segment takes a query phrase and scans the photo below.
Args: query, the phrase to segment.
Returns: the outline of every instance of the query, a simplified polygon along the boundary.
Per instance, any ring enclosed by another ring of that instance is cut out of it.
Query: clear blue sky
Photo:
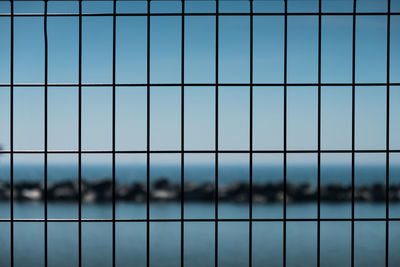
[[[219,83],[250,83],[250,18],[246,16],[222,16],[219,20]],[[357,16],[356,33],[356,83],[386,83],[387,16]],[[289,16],[288,21],[287,79],[289,83],[316,83],[318,67],[318,16]],[[350,83],[352,79],[352,16],[322,16],[322,83]],[[150,74],[152,83],[181,83],[181,18],[172,16],[164,17],[151,17],[151,42]],[[185,83],[215,83],[215,16],[198,16],[185,18]],[[255,83],[283,83],[284,16],[255,16],[254,21],[254,53],[253,78]],[[146,17],[117,17],[116,83],[146,83],[146,42],[147,24]],[[44,83],[44,52],[43,17],[16,17],[14,27],[14,83]],[[48,22],[49,68],[49,83],[78,83],[78,17],[49,17]],[[83,17],[83,56],[82,75],[83,83],[112,83],[112,17]],[[112,150],[112,87],[82,87],[82,149],[87,150]],[[121,150],[146,150],[146,87],[116,87],[116,149]],[[316,86],[287,87],[287,138],[288,149],[317,149],[317,117],[318,91]],[[19,150],[44,149],[44,87],[14,87],[14,149]],[[236,87],[220,86],[219,91],[219,149],[249,149],[249,86]],[[181,87],[152,87],[150,95],[151,123],[151,149],[180,150]],[[61,149],[76,150],[78,138],[78,87],[48,87],[48,149]],[[386,87],[373,86],[369,87],[356,87],[356,149],[385,149],[386,124]],[[215,119],[215,87],[185,87],[185,149],[214,149]],[[322,87],[321,103],[322,149],[351,149],[351,86]],[[253,93],[254,109],[254,149],[283,149],[283,87],[255,87]],[[0,16],[0,83],[10,83],[10,18]],[[400,16],[391,16],[390,82],[400,82]],[[392,87],[390,91],[391,103],[391,149],[400,149],[400,87]],[[9,87],[0,87],[0,145],[9,150]],[[352,1],[322,0],[323,12],[352,11]],[[256,1],[254,5],[254,12],[283,12],[283,1]],[[386,12],[386,1],[358,0],[357,11]],[[186,12],[213,12],[215,7],[213,1],[186,1]],[[318,1],[289,1],[288,12],[306,11],[313,12],[318,10]],[[35,1],[30,3],[15,2],[15,13],[43,13],[43,2]],[[220,12],[248,12],[248,1],[221,1]],[[112,12],[112,1],[83,3],[84,13]],[[145,1],[123,1],[118,4],[118,12],[146,12]],[[180,2],[154,1],[151,12],[180,12]],[[49,13],[78,12],[76,2],[50,2]],[[9,2],[0,2],[0,13],[8,13]],[[400,1],[392,1],[392,11],[400,12]]]

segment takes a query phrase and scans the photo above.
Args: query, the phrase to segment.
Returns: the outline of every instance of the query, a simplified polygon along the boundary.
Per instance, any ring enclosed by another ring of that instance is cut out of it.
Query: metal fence
[[[386,195],[389,196],[389,154],[400,150],[389,149],[389,122],[390,86],[399,86],[400,83],[390,83],[390,25],[391,15],[400,15],[400,12],[391,12],[391,1],[388,0],[388,12],[356,12],[356,0],[353,3],[353,12],[323,12],[320,0],[318,12],[288,12],[287,1],[284,1],[284,12],[253,13],[253,1],[250,0],[250,12],[242,13],[219,13],[219,0],[216,1],[216,9],[214,13],[185,13],[185,0],[181,1],[182,12],[176,13],[152,13],[150,9],[151,0],[148,0],[147,13],[117,13],[117,1],[113,0],[113,13],[99,13],[83,14],[82,9],[82,0],[79,0],[79,14],[56,14],[47,12],[48,1],[44,1],[44,14],[14,14],[14,1],[10,1],[11,13],[1,13],[0,17],[9,17],[11,28],[10,84],[1,84],[2,87],[10,87],[10,150],[4,150],[0,153],[10,155],[10,186],[14,187],[14,154],[40,154],[44,156],[44,185],[47,189],[48,176],[47,163],[49,154],[78,154],[79,186],[79,195],[81,197],[82,171],[82,154],[108,153],[112,155],[113,206],[111,219],[82,219],[82,200],[79,196],[79,215],[78,219],[49,219],[47,212],[47,194],[44,190],[44,219],[14,219],[13,190],[11,190],[10,219],[1,219],[0,222],[10,222],[11,266],[14,266],[14,222],[44,222],[44,262],[47,267],[48,249],[47,226],[49,222],[76,222],[79,226],[79,267],[82,263],[82,222],[112,222],[112,257],[113,267],[116,263],[115,226],[117,222],[144,222],[147,226],[146,236],[147,266],[150,266],[150,250],[149,243],[151,222],[180,222],[181,266],[184,266],[184,222],[213,222],[215,226],[215,266],[218,266],[218,238],[219,222],[248,222],[249,238],[248,242],[249,266],[252,266],[253,221],[272,221],[283,222],[283,266],[287,265],[286,258],[287,222],[298,221],[317,222],[317,265],[320,266],[320,224],[324,221],[346,221],[351,223],[351,266],[354,266],[354,227],[356,221],[381,221],[386,223],[385,266],[389,266],[389,221],[400,221],[400,218],[389,217],[389,201],[386,197],[386,213],[385,218],[356,218],[354,212],[355,196],[355,153],[384,153],[386,157]],[[287,199],[283,198],[283,218],[269,219],[253,218],[253,191],[250,190],[248,219],[220,219],[218,207],[218,154],[248,153],[249,157],[249,183],[251,189],[253,184],[253,155],[257,153],[279,153],[283,155],[283,173],[284,195],[286,195],[287,175],[287,154],[313,153],[317,154],[318,174],[318,183],[317,218],[287,218]],[[150,167],[150,155],[155,154],[177,153],[181,155],[181,219],[151,219],[150,214],[150,176],[147,170],[147,206],[145,219],[116,219],[115,204],[116,204],[115,189],[116,155],[125,153],[141,153],[146,155],[148,171]],[[48,56],[47,19],[55,16],[71,16],[79,18],[79,76],[77,84],[48,84]],[[141,16],[147,18],[147,82],[140,84],[117,84],[116,79],[116,20],[117,16]],[[387,56],[386,83],[357,83],[355,77],[356,23],[357,17],[366,15],[384,16],[387,20]],[[339,16],[351,16],[353,20],[352,37],[352,83],[323,83],[321,79],[321,17],[326,16]],[[219,17],[231,15],[250,17],[250,83],[219,83]],[[283,83],[253,83],[253,18],[257,16],[284,16],[284,76]],[[86,84],[82,83],[82,18],[86,16],[107,16],[113,18],[113,52],[112,83]],[[287,74],[287,52],[288,48],[287,33],[287,17],[303,15],[318,17],[318,83],[288,83]],[[181,18],[181,83],[150,83],[150,33],[152,16],[177,16]],[[45,59],[44,84],[14,84],[14,17],[44,17],[44,39]],[[117,151],[115,142],[116,86],[143,86],[147,88],[147,138],[146,151]],[[188,153],[210,153],[215,155],[215,219],[185,219],[184,208],[184,155]],[[185,19],[189,16],[215,16],[215,83],[185,83],[184,63],[185,39]],[[351,171],[352,195],[351,218],[321,218],[321,201],[320,197],[321,179],[321,153],[351,153],[352,166]],[[218,88],[225,86],[246,86],[250,87],[249,150],[219,150],[218,116],[219,102]],[[287,150],[287,86],[314,86],[318,88],[318,144],[316,150]],[[321,86],[350,86],[352,90],[352,144],[350,150],[321,150]],[[184,100],[185,86],[215,86],[215,150],[186,150],[184,144]],[[387,91],[386,96],[386,149],[374,150],[358,150],[355,145],[355,94],[356,86],[385,86]],[[75,86],[79,87],[79,134],[77,151],[48,150],[48,86],[56,87]],[[151,150],[150,141],[150,89],[157,86],[176,86],[181,88],[181,148],[177,150]],[[283,150],[253,150],[253,86],[283,86],[284,93]],[[44,150],[14,150],[14,132],[13,124],[14,112],[13,88],[24,86],[44,86]],[[82,151],[82,86],[112,86],[112,150],[104,150]]]

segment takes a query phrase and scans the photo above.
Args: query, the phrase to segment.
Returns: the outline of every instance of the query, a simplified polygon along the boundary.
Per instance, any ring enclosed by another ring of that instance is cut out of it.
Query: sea
[[[217,229],[214,221],[185,221],[183,225],[179,221],[167,222],[154,220],[149,223],[149,241],[146,237],[147,225],[144,221],[126,222],[115,222],[115,252],[116,266],[147,266],[147,241],[149,245],[149,266],[170,267],[181,266],[181,252],[183,251],[183,265],[192,267],[215,266],[216,254],[218,266],[229,267],[247,267],[251,256],[253,266],[283,266],[284,223],[279,220],[283,218],[283,206],[279,203],[256,204],[252,208],[252,216],[256,219],[277,219],[269,221],[253,221],[251,234],[248,221],[218,221]],[[354,215],[358,220],[354,222],[354,266],[367,267],[385,266],[386,208],[385,203],[375,203],[355,202]],[[352,222],[344,220],[351,218],[352,204],[346,203],[321,203],[321,219],[339,218],[343,221],[320,221],[320,266],[351,266],[351,252]],[[286,221],[286,266],[307,267],[317,266],[317,221]],[[77,222],[48,222],[47,228],[48,266],[78,266],[79,258],[78,254],[79,235]],[[112,265],[113,226],[111,222],[82,222],[82,266],[104,267]],[[44,222],[14,222],[14,267],[34,266],[44,266]],[[379,183],[386,184],[386,166],[378,164],[362,164],[355,167],[355,185]],[[351,164],[330,164],[321,166],[321,184],[333,183],[351,184]],[[249,180],[249,165],[227,163],[218,167],[218,177],[220,185]],[[146,164],[117,164],[116,169],[116,180],[118,184],[137,182],[146,183]],[[290,164],[287,169],[288,182],[296,183],[305,182],[315,185],[318,177],[316,164]],[[215,166],[208,164],[188,164],[184,167],[184,180],[198,183],[215,181]],[[391,220],[388,224],[389,237],[388,244],[389,266],[395,267],[400,266],[400,220]],[[253,164],[253,182],[281,182],[283,175],[281,164]],[[165,203],[150,202],[150,219],[181,219],[181,202]],[[215,219],[215,203],[184,202],[184,219]],[[44,202],[14,202],[14,219],[44,219]],[[48,202],[48,219],[78,219],[78,202]],[[181,180],[181,164],[151,164],[150,169],[150,183],[162,177],[178,184]],[[43,164],[14,164],[14,183],[21,181],[43,181]],[[116,202],[116,219],[146,219],[146,203]],[[218,205],[218,216],[222,219],[249,219],[249,203],[220,203]],[[287,219],[316,219],[318,215],[317,203],[287,203]],[[48,164],[48,182],[78,179],[76,164]],[[112,219],[112,203],[83,203],[81,216],[85,219]],[[0,220],[0,266],[10,266],[10,222]],[[111,177],[112,164],[83,164],[82,169],[82,179],[91,180]],[[400,180],[400,167],[390,166],[390,184],[398,184]],[[10,203],[4,200],[0,205],[0,219],[10,219]],[[389,218],[400,218],[400,203],[389,203]],[[9,182],[9,166],[3,162],[0,166],[0,181]],[[183,232],[183,250],[181,248],[181,236]],[[250,239],[252,243],[250,255],[249,246]]]

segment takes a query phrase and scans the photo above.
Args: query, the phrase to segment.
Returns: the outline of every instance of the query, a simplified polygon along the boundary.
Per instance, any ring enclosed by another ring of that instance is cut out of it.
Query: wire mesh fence
[[[210,11],[204,12],[186,8],[188,1],[177,1],[180,11],[158,12],[152,10],[153,1],[144,2],[144,8],[138,12],[118,12],[118,5],[124,1],[108,1],[112,6],[112,12],[84,12],[83,5],[86,1],[71,1],[77,4],[76,12],[67,13],[59,12],[48,12],[48,6],[53,1],[43,1],[43,12],[31,13],[15,13],[15,6],[18,1],[7,1],[10,10],[0,13],[0,17],[9,18],[10,47],[9,64],[10,74],[9,83],[1,83],[0,87],[10,88],[9,102],[10,114],[9,146],[0,151],[0,155],[9,155],[10,165],[10,217],[0,221],[10,223],[10,262],[13,267],[15,262],[14,241],[15,224],[25,222],[42,222],[44,229],[44,266],[48,266],[48,223],[72,222],[78,224],[78,263],[82,267],[84,250],[82,244],[83,224],[91,222],[96,223],[107,222],[112,224],[112,265],[116,266],[117,259],[116,236],[116,224],[123,222],[146,223],[146,265],[151,266],[151,251],[150,244],[152,223],[171,222],[180,223],[180,265],[185,266],[185,227],[187,222],[208,222],[214,224],[214,265],[219,266],[219,224],[225,222],[245,222],[248,228],[248,266],[253,266],[253,227],[255,222],[282,222],[282,266],[287,266],[287,222],[316,222],[316,265],[321,266],[321,222],[347,222],[351,224],[351,266],[355,266],[355,243],[356,223],[366,221],[385,223],[385,267],[390,265],[389,249],[390,223],[400,219],[390,215],[389,195],[390,191],[390,161],[392,154],[400,152],[390,144],[391,136],[391,88],[400,85],[391,75],[391,51],[397,49],[391,46],[391,19],[400,13],[391,11],[391,0],[387,1],[386,11],[358,11],[357,7],[358,1],[351,1],[351,8],[345,12],[324,10],[323,4],[327,1],[315,1],[315,10],[289,9],[290,1],[274,1],[282,5],[280,10],[259,7],[261,0],[242,1],[248,6],[248,11],[221,11],[221,1],[215,1]],[[36,17],[43,18],[44,57],[44,72],[43,83],[16,83],[14,75],[15,69],[14,62],[15,54],[14,45],[15,19],[22,17]],[[54,17],[76,17],[78,22],[78,75],[77,82],[49,82],[49,63],[48,20]],[[78,218],[50,219],[48,213],[48,165],[49,157],[59,154],[76,155],[78,164]],[[321,215],[321,161],[323,156],[330,154],[350,154],[351,168],[351,186],[350,190],[351,214],[348,218],[325,217]],[[43,194],[44,214],[42,218],[16,219],[14,205],[14,158],[19,155],[43,155],[43,165],[44,189]],[[366,16],[375,16],[384,19],[386,35],[385,79],[377,82],[364,82],[357,79],[356,66],[357,20]],[[111,19],[112,45],[111,68],[112,73],[110,82],[83,82],[83,19],[87,17],[107,17]],[[325,82],[322,76],[322,49],[323,33],[322,20],[327,17],[350,18],[352,27],[351,36],[351,67],[348,82]],[[119,156],[125,154],[145,155],[146,168],[145,195],[145,218],[118,218],[116,211],[117,195],[116,163]],[[48,129],[49,109],[48,100],[49,88],[77,87],[78,101],[78,127],[77,148],[71,150],[49,149]],[[14,90],[21,87],[44,87],[43,149],[16,149],[14,143],[14,115],[16,111],[14,104]],[[185,63],[185,39],[187,19],[192,17],[206,17],[214,21],[213,41],[214,61],[214,82],[187,82]],[[385,211],[383,217],[359,217],[355,214],[357,198],[355,177],[357,156],[363,154],[384,154],[385,170],[385,182],[384,191]],[[143,30],[146,38],[144,76],[141,83],[118,82],[117,55],[117,19],[121,17],[142,17],[145,22]],[[282,19],[283,35],[282,81],[274,82],[265,82],[255,81],[254,24],[255,19],[277,17]],[[185,160],[188,155],[213,154],[214,167],[213,196],[214,212],[212,218],[195,218],[186,216],[185,200]],[[178,200],[180,204],[179,218],[151,218],[151,157],[155,155],[179,155],[180,177]],[[282,156],[282,206],[282,218],[261,218],[254,215],[254,197],[253,168],[254,158],[262,154],[274,154]],[[288,76],[288,48],[293,40],[288,40],[288,19],[307,16],[315,18],[317,26],[316,60],[316,79],[312,82],[298,82]],[[86,155],[106,154],[111,156],[111,198],[111,217],[104,219],[84,218],[82,209],[84,192],[83,169],[82,161]],[[154,17],[172,17],[177,19],[180,37],[179,82],[154,82],[152,77],[151,32]],[[316,196],[316,217],[300,218],[288,216],[288,158],[292,155],[309,155],[315,155],[317,173]],[[321,140],[323,124],[322,105],[322,89],[332,87],[347,87],[351,89],[351,131],[350,148],[340,149],[332,149],[324,147]],[[358,88],[370,87],[382,87],[385,91],[385,135],[384,146],[377,149],[361,149],[357,147],[356,116],[356,96]],[[185,92],[188,87],[214,87],[214,122],[213,147],[205,149],[188,149],[185,140],[190,137],[185,131]],[[145,146],[140,149],[118,149],[117,129],[117,90],[124,87],[145,88],[146,114]],[[283,96],[282,149],[259,149],[254,146],[254,112],[255,90],[261,87],[279,87]],[[221,79],[220,67],[221,61],[221,21],[223,17],[244,18],[248,19],[248,67],[247,82],[226,82],[225,78]],[[83,89],[93,87],[111,87],[111,146],[106,149],[87,149],[83,147]],[[248,215],[242,218],[229,218],[220,214],[220,167],[221,155],[246,155],[248,162],[248,189],[247,195]],[[179,88],[180,137],[178,149],[153,149],[151,133],[151,112],[152,96],[151,91],[159,88]],[[291,133],[288,127],[288,91],[292,88],[315,88],[317,97],[316,146],[310,148],[294,148],[288,141],[288,137]],[[220,118],[222,91],[226,88],[248,87],[248,140],[240,140],[247,144],[244,149],[227,149],[221,145]]]

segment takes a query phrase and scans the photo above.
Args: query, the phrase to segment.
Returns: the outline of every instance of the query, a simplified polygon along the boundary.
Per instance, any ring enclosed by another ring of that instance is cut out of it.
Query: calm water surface
[[[249,224],[245,222],[218,222],[218,240],[219,266],[248,267]],[[150,266],[169,267],[180,266],[180,222],[150,222]],[[385,266],[385,221],[367,222],[355,222],[355,266]],[[214,266],[214,250],[215,226],[213,222],[184,222],[184,251],[185,266]],[[116,222],[116,256],[117,266],[146,266],[146,222]],[[112,266],[112,222],[83,222],[82,227],[83,266],[103,267]],[[287,265],[303,267],[316,266],[317,236],[317,222],[287,222]],[[48,254],[49,266],[78,266],[78,224],[73,222],[48,222]],[[351,236],[351,222],[321,222],[321,266],[350,266]],[[253,266],[282,266],[282,250],[283,222],[253,222]],[[44,226],[42,222],[14,222],[15,267],[36,266],[43,266]],[[390,266],[400,266],[400,222],[390,222],[390,254]],[[43,205],[39,203],[15,203],[15,218],[43,218]],[[117,203],[117,218],[145,218],[146,204]],[[151,203],[151,218],[179,218],[180,203],[163,204]],[[10,224],[3,221],[0,225],[0,266],[8,266],[10,250],[9,244],[10,234]],[[213,218],[214,204],[188,203],[185,207],[185,218]],[[77,218],[77,203],[64,204],[49,203],[49,218]],[[112,204],[83,205],[83,218],[94,218],[110,219]],[[278,204],[254,205],[253,212],[255,218],[282,218],[282,205]],[[337,217],[350,218],[351,204],[324,204],[321,208],[325,213],[321,213],[322,217]],[[221,218],[248,218],[248,205],[220,204]],[[288,218],[313,218],[315,204],[289,204],[288,209]],[[369,215],[374,212],[378,214],[385,209],[385,204],[360,204],[358,208],[360,217]],[[392,203],[391,210],[400,215],[400,205]],[[0,203],[0,210],[7,210],[8,203]],[[7,218],[6,214],[2,213],[2,218]]]

